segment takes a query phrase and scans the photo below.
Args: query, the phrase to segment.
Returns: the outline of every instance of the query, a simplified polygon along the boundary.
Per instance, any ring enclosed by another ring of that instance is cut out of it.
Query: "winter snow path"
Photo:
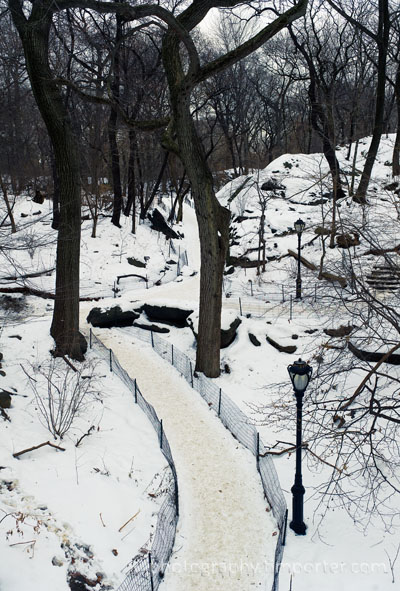
[[[96,331],[106,346],[112,348],[120,362],[132,377],[136,379],[143,394],[152,405],[163,422],[177,469],[180,501],[180,516],[174,550],[161,588],[165,591],[248,591],[257,589],[268,590],[272,585],[272,569],[276,541],[274,520],[267,508],[254,456],[235,441],[202,399],[170,365],[164,361],[146,344],[137,341],[116,329]]]

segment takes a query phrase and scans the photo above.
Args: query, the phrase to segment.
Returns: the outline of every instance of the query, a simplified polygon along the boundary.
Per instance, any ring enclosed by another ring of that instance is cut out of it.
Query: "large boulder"
[[[167,223],[161,213],[158,209],[154,209],[152,214],[148,213],[148,218],[151,223],[151,228],[158,232],[162,232],[167,238],[172,239],[179,239],[180,237]]]
[[[120,306],[116,306],[104,311],[100,308],[97,307],[92,309],[87,317],[87,322],[91,324],[95,327],[104,328],[119,327],[132,326],[135,320],[139,318],[139,314],[133,311],[122,311]]]
[[[347,249],[351,247],[358,246],[360,243],[359,234],[355,232],[353,233],[346,233],[340,234],[336,236],[336,242],[338,247],[340,248]]]
[[[9,392],[5,390],[0,390],[0,408],[5,409],[7,409],[11,407],[11,398],[12,394]]]
[[[181,328],[188,326],[187,318],[193,313],[193,310],[185,310],[175,307],[151,305],[145,303],[141,309],[145,312],[148,319],[153,322],[159,322]]]
[[[237,329],[241,323],[241,318],[236,318],[230,325],[227,329],[221,329],[221,348],[225,348],[231,345],[235,339],[237,333]]]

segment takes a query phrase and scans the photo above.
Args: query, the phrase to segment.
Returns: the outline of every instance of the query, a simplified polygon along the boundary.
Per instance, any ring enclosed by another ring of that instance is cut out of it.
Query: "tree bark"
[[[111,163],[111,172],[114,196],[113,205],[113,211],[111,221],[115,226],[120,227],[120,218],[123,205],[121,179],[119,151],[117,142],[118,116],[117,110],[113,107],[111,107],[108,125],[108,132],[110,149]],[[118,102],[120,90],[120,45],[122,37],[122,19],[118,14],[116,17],[116,28],[115,43],[113,65],[113,78],[111,86],[111,91],[114,101]]]
[[[217,377],[220,373],[220,354],[222,291],[222,278],[228,248],[230,212],[219,204],[214,192],[212,175],[206,160],[205,153],[190,113],[190,89],[181,85],[181,68],[178,44],[173,35],[167,34],[163,43],[162,55],[169,86],[171,108],[178,147],[177,151],[185,168],[191,185],[199,231],[201,253],[199,318],[196,363],[196,370],[202,372],[209,377]],[[169,150],[170,145],[164,147]]]
[[[79,160],[76,142],[62,96],[53,78],[48,61],[48,46],[52,15],[49,5],[45,2],[34,3],[29,20],[25,17],[20,3],[16,0],[9,0],[12,16],[22,41],[28,73],[34,96],[49,134],[53,147],[57,172],[60,183],[60,219],[57,246],[56,269],[56,291],[53,317],[50,332],[56,342],[56,355],[67,355],[75,359],[83,359],[80,343],[79,330],[79,271],[81,216],[81,198]]]

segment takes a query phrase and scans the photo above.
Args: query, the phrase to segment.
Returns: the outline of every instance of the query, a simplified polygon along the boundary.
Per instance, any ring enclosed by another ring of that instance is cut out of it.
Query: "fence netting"
[[[100,357],[109,363],[110,370],[116,374],[131,391],[135,401],[147,417],[155,429],[160,444],[160,448],[169,464],[172,474],[171,483],[167,490],[166,495],[158,515],[156,528],[150,551],[135,556],[129,564],[127,575],[116,591],[157,591],[161,582],[173,548],[179,512],[178,489],[177,475],[170,447],[162,425],[153,406],[148,403],[141,392],[136,381],[130,377],[111,350],[106,347],[91,331],[90,338],[90,345]],[[151,334],[148,339],[151,343]]]
[[[193,362],[189,357],[156,333],[135,327],[119,329],[150,344],[161,357],[171,363],[217,414],[224,425],[238,441],[253,453],[257,460],[257,466],[260,476],[265,496],[276,520],[279,533],[275,554],[274,571],[274,582],[271,591],[278,591],[279,570],[282,559],[286,528],[287,516],[287,506],[273,461],[270,455],[264,453],[266,449],[263,444],[254,425],[250,422],[248,418],[221,388],[203,374],[195,371]]]

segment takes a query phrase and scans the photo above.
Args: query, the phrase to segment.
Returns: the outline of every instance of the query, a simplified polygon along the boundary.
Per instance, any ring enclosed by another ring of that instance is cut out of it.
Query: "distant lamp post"
[[[299,218],[294,224],[295,230],[298,236],[298,266],[296,282],[296,299],[301,299],[302,295],[301,292],[301,264],[300,260],[301,246],[301,237],[303,232],[305,228],[305,222]]]
[[[302,415],[303,397],[311,378],[312,372],[312,368],[304,361],[300,359],[287,367],[288,371],[293,387],[296,400],[297,413],[296,426],[296,465],[295,480],[292,489],[292,520],[289,527],[296,533],[300,535],[305,535],[306,531],[306,526],[303,520],[303,503],[305,490],[302,481],[301,461],[302,455]]]

